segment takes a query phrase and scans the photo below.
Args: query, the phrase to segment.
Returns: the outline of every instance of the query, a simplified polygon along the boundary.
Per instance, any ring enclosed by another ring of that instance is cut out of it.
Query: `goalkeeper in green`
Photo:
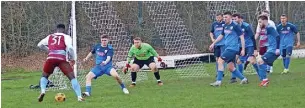
[[[160,79],[160,75],[158,69],[154,60],[154,57],[157,57],[158,61],[158,62],[162,62],[162,60],[159,56],[158,54],[152,46],[146,43],[142,43],[142,42],[141,38],[137,37],[133,39],[134,44],[130,49],[128,53],[128,57],[127,60],[128,62],[124,68],[122,72],[126,73],[129,67],[131,71],[131,75],[132,83],[129,87],[135,87],[136,83],[136,79],[138,70],[142,68],[145,64],[146,65],[150,68],[157,80],[157,84],[160,86],[164,85]],[[131,63],[132,58],[134,58],[134,60],[132,64]]]

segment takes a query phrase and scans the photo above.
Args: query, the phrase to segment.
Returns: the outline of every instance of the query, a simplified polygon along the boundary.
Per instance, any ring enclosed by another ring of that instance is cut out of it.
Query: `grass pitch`
[[[171,80],[163,79],[169,77],[170,74],[162,74],[162,71],[169,71],[167,70],[161,70],[161,78],[164,82],[164,86],[158,87],[152,73],[148,73],[150,79],[142,82],[138,82],[136,88],[128,88],[131,94],[127,95],[123,94],[119,86],[113,78],[106,76],[101,77],[93,81],[92,86],[92,97],[88,97],[85,102],[77,102],[75,94],[73,90],[63,91],[53,91],[47,92],[45,99],[42,103],[37,102],[37,98],[39,94],[39,90],[33,90],[29,89],[29,84],[37,84],[40,78],[41,74],[40,72],[27,72],[20,70],[11,70],[10,72],[2,73],[1,91],[2,95],[1,100],[2,104],[2,108],[92,108],[99,107],[122,108],[186,108],[268,108],[305,108],[305,59],[293,59],[290,66],[290,73],[282,76],[280,73],[283,69],[282,60],[277,60],[274,65],[274,73],[268,75],[271,80],[269,87],[264,88],[258,87],[259,82],[257,75],[247,75],[250,82],[249,85],[229,84],[230,75],[226,74],[222,87],[212,87],[208,85],[215,80],[215,68],[214,64],[205,64],[206,71],[211,75],[210,77],[177,79],[171,78]],[[57,92],[62,92],[66,94],[67,100],[61,103],[54,101],[54,97]],[[125,82],[127,87],[130,82]]]

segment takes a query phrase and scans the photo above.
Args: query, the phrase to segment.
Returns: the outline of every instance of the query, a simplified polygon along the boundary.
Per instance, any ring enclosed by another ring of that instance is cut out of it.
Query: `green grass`
[[[274,66],[275,72],[270,75],[271,82],[268,88],[257,87],[259,82],[256,75],[246,75],[251,83],[247,85],[229,84],[229,75],[227,74],[221,87],[210,87],[209,85],[214,79],[215,72],[214,68],[214,64],[205,64],[206,70],[211,76],[211,77],[178,79],[171,78],[171,80],[163,79],[165,85],[161,87],[157,86],[155,80],[151,79],[141,82],[139,82],[136,88],[129,88],[131,94],[125,96],[120,89],[118,84],[110,77],[105,76],[93,81],[92,96],[87,98],[85,102],[77,102],[74,92],[72,90],[64,91],[58,91],[66,94],[67,98],[66,102],[60,103],[54,101],[54,97],[57,92],[47,92],[45,99],[41,104],[36,101],[39,94],[39,90],[31,90],[27,87],[31,84],[37,84],[40,78],[41,72],[32,72],[16,71],[2,73],[2,90],[1,88],[2,95],[1,99],[2,103],[2,108],[93,108],[97,107],[130,108],[192,108],[257,108],[304,108],[305,91],[305,59],[293,59],[290,69],[291,73],[284,75],[279,74],[283,70],[281,60],[276,61]],[[165,76],[170,74],[161,73],[161,77],[165,78],[171,76]],[[149,77],[153,77],[152,73],[148,73]],[[164,72],[169,70],[160,70]]]

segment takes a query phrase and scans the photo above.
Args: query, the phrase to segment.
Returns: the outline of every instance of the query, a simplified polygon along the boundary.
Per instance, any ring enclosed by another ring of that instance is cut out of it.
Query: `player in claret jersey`
[[[294,44],[294,39],[295,41],[294,34],[298,35],[297,36],[296,48],[300,46],[300,34],[297,29],[297,27],[293,24],[289,22],[287,22],[287,17],[284,13],[280,18],[281,18],[281,25],[280,23],[277,27],[277,30],[280,36],[281,40],[281,45],[280,47],[281,51],[281,55],[283,58],[284,72],[283,70],[282,74],[288,73],[289,70],[290,58]]]
[[[131,68],[131,73],[132,85],[131,83],[130,87],[135,87],[136,85],[136,80],[137,74],[136,72],[140,69],[145,65],[146,65],[150,68],[152,72],[154,72],[155,77],[157,80],[158,85],[163,85],[162,81],[160,79],[160,75],[158,69],[154,60],[154,57],[157,57],[158,61],[158,62],[162,62],[162,60],[159,56],[158,54],[152,46],[146,43],[142,43],[142,42],[141,38],[137,37],[133,39],[134,44],[130,49],[128,53],[128,57],[127,60],[128,62],[124,68],[123,70],[126,74],[127,69],[130,68]],[[132,64],[131,65],[131,61],[134,56],[134,60]]]
[[[43,71],[42,76],[40,80],[41,93],[37,101],[42,102],[46,92],[46,87],[48,82],[48,78],[53,72],[55,67],[59,67],[64,74],[68,77],[77,96],[78,101],[82,101],[84,100],[81,96],[81,89],[79,84],[77,80],[74,75],[74,73],[72,67],[74,65],[75,61],[75,57],[74,50],[72,46],[72,41],[71,37],[65,34],[64,33],[65,29],[65,25],[61,24],[57,24],[57,32],[49,35],[38,43],[38,47],[47,51],[48,51],[48,56],[43,68]],[[69,57],[69,60],[65,59]],[[66,61],[70,61],[70,63],[68,62]]]

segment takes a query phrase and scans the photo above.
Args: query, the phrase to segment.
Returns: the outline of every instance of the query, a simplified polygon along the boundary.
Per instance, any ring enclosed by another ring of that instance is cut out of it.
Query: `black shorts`
[[[150,63],[154,63],[155,61],[154,62],[154,57],[152,56],[150,57],[146,60],[139,60],[136,58],[134,58],[134,60],[133,64],[137,64],[140,68],[140,69],[145,65],[149,66]]]

